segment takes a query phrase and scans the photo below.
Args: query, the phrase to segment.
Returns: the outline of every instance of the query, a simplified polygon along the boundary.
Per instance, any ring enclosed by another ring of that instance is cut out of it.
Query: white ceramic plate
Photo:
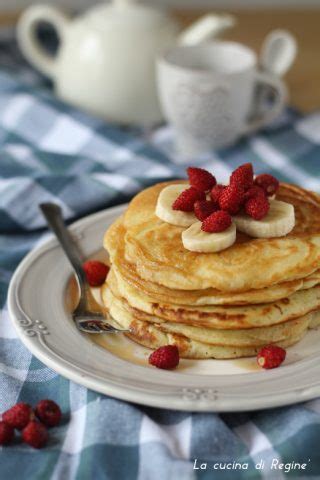
[[[286,362],[281,368],[267,371],[258,369],[255,359],[229,360],[182,360],[177,371],[163,371],[148,365],[147,358],[150,351],[128,340],[122,335],[86,336],[76,330],[66,306],[66,291],[72,270],[55,239],[50,239],[45,244],[29,253],[19,266],[12,279],[9,290],[9,309],[13,323],[22,341],[33,354],[45,364],[67,378],[94,390],[122,399],[147,405],[182,410],[205,411],[234,411],[259,409],[284,405],[311,399],[320,395],[320,330],[309,332],[303,341],[288,350]],[[86,258],[101,249],[103,234],[110,223],[124,211],[124,205],[89,216],[74,224],[71,228]]]

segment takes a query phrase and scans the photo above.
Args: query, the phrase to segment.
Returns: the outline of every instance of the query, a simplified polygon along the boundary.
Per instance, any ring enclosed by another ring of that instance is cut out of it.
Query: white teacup
[[[175,130],[178,151],[184,155],[191,156],[215,148],[223,147],[231,144],[242,135],[252,132],[266,125],[279,115],[284,106],[287,95],[285,86],[281,80],[275,76],[257,70],[257,58],[254,52],[242,44],[231,42],[216,42],[195,46],[181,46],[172,49],[158,60],[158,89],[163,112],[168,122],[172,124]],[[273,102],[258,118],[254,117],[255,89],[258,84],[266,85],[272,88],[276,94]]]

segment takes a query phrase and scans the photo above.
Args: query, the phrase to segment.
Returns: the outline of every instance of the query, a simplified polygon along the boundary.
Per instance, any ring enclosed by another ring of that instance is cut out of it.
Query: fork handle
[[[49,226],[56,236],[59,242],[74,270],[78,280],[81,294],[80,299],[82,300],[84,294],[87,288],[87,283],[84,271],[82,265],[81,254],[76,244],[73,240],[71,235],[65,225],[62,215],[61,209],[56,203],[41,203],[39,206]]]

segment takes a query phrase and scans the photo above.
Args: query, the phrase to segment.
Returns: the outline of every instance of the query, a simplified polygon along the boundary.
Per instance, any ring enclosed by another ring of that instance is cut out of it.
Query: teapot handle
[[[20,48],[27,60],[43,73],[52,79],[55,77],[56,65],[56,61],[55,57],[46,52],[40,41],[38,40],[36,35],[37,29],[40,23],[45,22],[53,26],[57,33],[60,44],[63,40],[66,26],[68,24],[69,20],[65,14],[57,8],[47,5],[35,5],[26,9],[20,18],[17,25],[17,39]]]
[[[194,45],[203,42],[207,41],[213,37],[217,36],[225,30],[234,26],[236,22],[236,20],[234,16],[227,14],[216,14],[210,13],[201,17],[195,22],[185,30],[181,33],[178,40],[180,44],[185,45]]]

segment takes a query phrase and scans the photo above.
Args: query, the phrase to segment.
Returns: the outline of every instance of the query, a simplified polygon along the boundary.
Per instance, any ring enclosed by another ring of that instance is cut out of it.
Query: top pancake
[[[171,289],[159,284],[144,280],[138,275],[134,264],[128,262],[125,257],[125,230],[122,224],[122,216],[112,224],[107,233],[105,240],[105,244],[109,252],[114,270],[118,272],[121,277],[121,281],[126,283],[139,291],[149,302],[167,303],[183,305],[238,305],[255,304],[273,302],[280,299],[285,298],[297,291],[303,289],[308,289],[313,287],[320,283],[320,269],[303,279],[280,283],[267,288],[257,289],[252,289],[245,292],[222,292],[213,288],[198,290],[185,290]]]
[[[142,279],[163,285],[173,289],[193,290],[209,288],[214,288],[223,292],[238,292],[268,287],[281,282],[296,280],[311,274],[320,267],[320,196],[296,186],[281,184],[277,199],[293,204],[295,208],[296,224],[294,230],[285,237],[269,239],[254,239],[238,232],[236,244],[223,251],[216,253],[201,253],[188,251],[182,246],[181,235],[184,228],[171,225],[160,220],[154,213],[159,192],[169,184],[182,182],[175,181],[158,184],[141,192],[131,202],[124,216],[123,224],[126,231],[125,240],[125,254],[128,261],[136,265],[137,272]],[[108,248],[108,233],[105,239],[106,248]]]

